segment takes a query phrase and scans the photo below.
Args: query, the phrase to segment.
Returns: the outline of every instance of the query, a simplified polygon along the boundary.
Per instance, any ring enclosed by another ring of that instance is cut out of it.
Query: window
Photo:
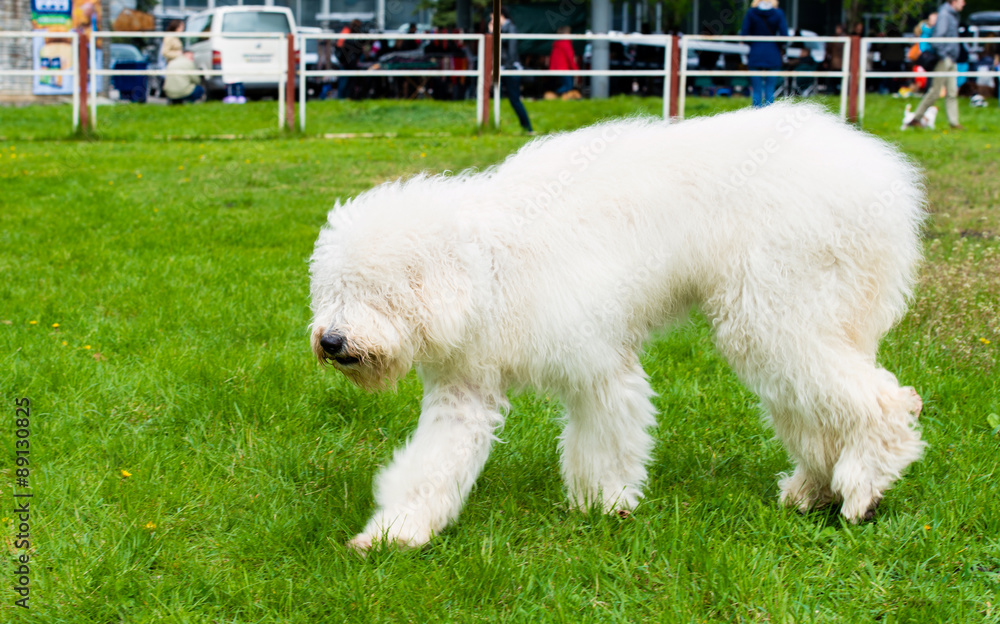
[[[211,29],[212,16],[210,14],[190,16],[187,20],[185,30],[188,32],[209,32]]]
[[[221,31],[226,32],[249,33],[255,32],[264,33],[290,33],[289,20],[284,12],[249,11],[228,13],[224,15]]]

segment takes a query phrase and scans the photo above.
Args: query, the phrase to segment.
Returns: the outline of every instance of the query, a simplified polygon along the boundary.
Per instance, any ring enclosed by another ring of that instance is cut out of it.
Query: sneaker
[[[236,96],[228,95],[222,99],[222,103],[225,104],[230,104],[237,103],[237,99]]]
[[[244,104],[248,101],[247,100],[245,96],[237,96],[235,102],[235,103],[240,104]]]
[[[951,129],[957,131],[963,131],[967,129],[963,126],[964,125],[959,124],[954,124],[949,126]]]

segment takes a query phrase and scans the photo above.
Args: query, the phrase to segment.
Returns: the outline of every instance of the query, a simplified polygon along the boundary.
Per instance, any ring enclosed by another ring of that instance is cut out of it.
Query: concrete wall
[[[10,38],[0,38],[0,67],[14,69],[31,69],[32,64],[31,53],[31,40],[27,38],[14,39]],[[3,0],[0,4],[0,31],[31,31],[30,10],[30,0]],[[31,93],[31,78],[27,77],[0,76],[0,97],[5,96],[23,95]]]

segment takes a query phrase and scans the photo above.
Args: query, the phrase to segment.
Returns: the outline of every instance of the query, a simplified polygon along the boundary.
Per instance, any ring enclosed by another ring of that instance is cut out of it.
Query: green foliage
[[[884,10],[888,15],[888,20],[890,24],[894,26],[902,33],[907,31],[907,26],[917,22],[925,16],[927,12],[925,9],[928,3],[924,0],[884,0]]]
[[[7,570],[12,571],[13,398],[31,398],[32,596],[30,612],[14,612],[11,576],[0,587],[1,621],[94,623],[494,621],[653,622],[999,622],[1000,511],[994,414],[1000,413],[999,336],[994,313],[1000,225],[996,110],[961,108],[966,133],[899,131],[901,102],[870,96],[866,118],[869,129],[906,150],[926,171],[931,202],[926,261],[911,314],[886,338],[879,360],[922,394],[926,456],[887,494],[873,523],[850,527],[825,510],[802,516],[776,505],[776,473],[788,468],[784,452],[760,420],[757,405],[713,348],[710,327],[700,318],[652,341],[643,356],[661,414],[645,503],[629,519],[567,512],[558,475],[559,404],[544,393],[517,395],[503,434],[458,523],[421,550],[377,552],[363,560],[342,546],[370,514],[372,476],[411,432],[419,412],[420,382],[411,373],[394,392],[366,395],[316,364],[308,349],[308,255],[332,202],[399,175],[493,165],[524,143],[506,104],[504,132],[475,133],[471,103],[309,102],[309,135],[278,132],[273,101],[243,106],[101,107],[99,140],[67,140],[69,107],[0,108],[0,389],[4,400],[0,454],[1,527],[8,539]],[[540,132],[567,130],[612,115],[660,113],[659,99],[616,98],[606,101],[526,103]],[[689,116],[748,105],[746,99],[691,99]],[[348,132],[396,133],[366,138],[322,138]]]

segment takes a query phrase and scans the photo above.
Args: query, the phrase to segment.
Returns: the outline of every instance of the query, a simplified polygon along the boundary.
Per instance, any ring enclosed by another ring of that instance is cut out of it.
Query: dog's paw
[[[400,514],[389,514],[380,509],[368,523],[362,532],[346,543],[348,547],[363,555],[369,551],[381,546],[405,549],[418,548],[429,542],[433,535],[433,531],[421,523],[417,523],[413,517]]]
[[[368,551],[381,547],[391,547],[403,550],[417,548],[430,540],[421,541],[383,534],[371,535],[373,534],[362,533],[347,542],[346,546],[356,552],[363,557],[367,556]]]
[[[816,482],[808,477],[806,472],[798,466],[792,475],[784,474],[779,483],[779,500],[782,505],[796,508],[798,512],[804,514],[814,509],[823,507],[831,503],[834,497],[827,486]]]
[[[906,411],[913,415],[914,419],[919,418],[923,406],[921,398],[913,387],[908,386],[901,388],[902,400],[905,407]]]
[[[371,550],[375,542],[373,540],[373,536],[364,534],[359,534],[345,544],[346,546],[354,551],[362,557],[366,557],[369,550]]]
[[[841,514],[846,520],[855,525],[874,521],[877,515],[877,510],[881,501],[881,497],[877,498],[870,498],[866,501],[854,500],[856,501],[845,501],[841,509]]]

